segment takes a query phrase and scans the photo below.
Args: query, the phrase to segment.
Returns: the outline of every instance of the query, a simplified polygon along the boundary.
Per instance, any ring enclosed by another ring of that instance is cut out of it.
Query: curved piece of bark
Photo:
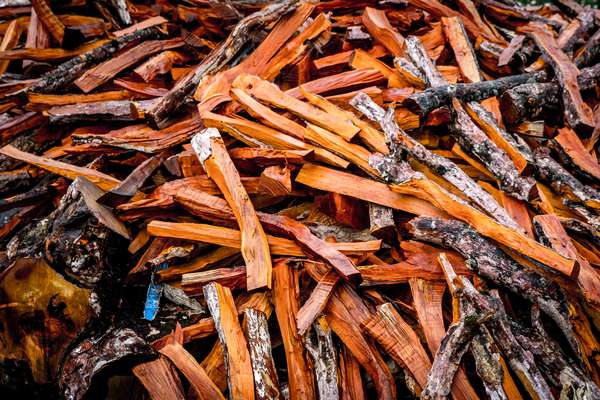
[[[49,93],[54,92],[71,83],[87,70],[91,66],[99,63],[109,58],[118,51],[122,49],[133,42],[137,41],[160,38],[161,34],[156,27],[148,27],[114,39],[107,43],[90,51],[69,60],[43,75],[36,83],[24,89],[24,92],[45,93]]]
[[[66,399],[73,400],[83,399],[91,384],[94,376],[114,363],[131,356],[147,356],[153,354],[152,350],[145,341],[138,336],[134,331],[128,328],[112,328],[82,340],[77,346],[76,345],[64,359],[59,384]]]
[[[246,191],[242,184],[238,173],[228,153],[217,129],[213,128],[207,128],[192,138],[192,146],[207,173],[220,189],[232,210],[238,222],[242,236],[242,244],[241,251],[247,266],[247,290],[254,290],[266,287],[271,288],[271,259],[266,236]]]
[[[262,400],[275,399],[282,399],[279,387],[275,364],[271,352],[272,347],[268,327],[268,321],[264,313],[258,310],[251,308],[247,308],[244,313],[244,329],[248,343],[253,369],[254,380],[256,393],[256,399]]]
[[[448,397],[454,377],[459,367],[462,357],[468,349],[471,341],[477,332],[480,325],[491,317],[490,311],[483,313],[479,313],[475,312],[467,315],[461,314],[459,321],[450,325],[437,351],[429,373],[427,378],[427,382],[420,397],[428,400],[433,399],[444,399]]]
[[[299,305],[298,300],[298,271],[285,260],[280,260],[273,269],[274,281],[272,295],[272,300],[285,349],[288,374],[289,394],[291,400],[308,400],[316,398],[313,376],[306,359],[306,354],[301,337],[298,333],[298,328],[296,322]]]
[[[231,292],[228,288],[223,287],[217,283],[210,283],[204,287],[203,291],[208,307],[213,318],[223,351],[227,373],[227,379],[230,398],[237,400],[251,400],[255,398],[252,365],[245,338],[238,320],[237,312]]]
[[[483,277],[535,303],[539,304],[541,309],[553,319],[572,344],[572,348],[577,348],[565,303],[564,295],[557,284],[517,263],[487,239],[482,237],[466,224],[455,220],[444,220],[427,217],[418,217],[409,222],[409,229],[411,234],[415,239],[422,240],[454,249],[467,258],[467,266]]]
[[[318,391],[319,399],[339,399],[340,396],[338,384],[338,380],[336,350],[333,341],[330,328],[327,323],[325,317],[322,317],[314,323],[312,333],[307,337],[305,346],[313,361]]]
[[[519,226],[495,200],[492,196],[475,183],[468,175],[451,161],[444,157],[435,154],[428,150],[421,144],[401,130],[394,120],[393,110],[386,112],[366,95],[359,94],[351,100],[351,105],[360,111],[368,118],[378,123],[386,134],[390,149],[392,145],[407,151],[413,158],[426,165],[434,172],[441,176],[457,188],[475,203],[501,223],[516,230],[520,230]],[[386,179],[395,179],[392,175]],[[384,178],[389,174],[383,173]]]
[[[447,105],[451,102],[453,97],[465,102],[480,101],[490,97],[499,96],[505,91],[511,88],[528,83],[536,83],[547,78],[545,72],[536,72],[504,77],[494,80],[471,83],[466,83],[446,84],[436,87],[429,88],[421,92],[410,95],[401,103],[411,111],[421,116],[425,116],[435,109]]]
[[[284,1],[267,5],[262,9],[251,14],[238,22],[225,41],[212,51],[191,73],[180,79],[166,95],[146,113],[146,118],[151,127],[158,128],[165,124],[169,116],[181,106],[186,96],[192,92],[204,77],[218,71],[230,62],[258,30],[296,8],[299,0],[284,0]]]
[[[551,157],[547,148],[540,147],[534,150],[534,156],[536,164],[536,171],[539,177],[546,182],[558,193],[568,198],[569,200],[580,203],[594,212],[600,211],[600,193],[591,186],[583,184]]]

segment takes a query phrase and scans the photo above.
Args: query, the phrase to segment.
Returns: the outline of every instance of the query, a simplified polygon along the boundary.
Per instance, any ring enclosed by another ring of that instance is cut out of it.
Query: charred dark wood
[[[295,8],[299,0],[286,0],[268,6],[242,19],[234,28],[226,40],[216,48],[190,73],[178,81],[173,88],[154,105],[146,114],[146,119],[149,124],[156,129],[163,127],[171,114],[181,107],[185,99],[197,86],[204,77],[219,70],[224,67],[236,57],[245,44],[260,30],[269,23],[279,18]]]
[[[65,358],[59,383],[66,399],[78,400],[83,398],[92,384],[92,380],[100,371],[125,358],[135,356],[139,357],[148,356],[154,353],[147,343],[132,330],[128,328],[112,328],[106,331],[100,332],[82,340]]]
[[[453,97],[465,102],[478,101],[491,97],[498,96],[508,89],[527,83],[536,83],[546,79],[546,74],[543,72],[536,72],[499,78],[495,80],[472,83],[465,83],[449,84],[442,86],[431,88],[419,93],[414,94],[409,96],[403,101],[403,105],[413,112],[423,117],[435,109],[449,104]]]

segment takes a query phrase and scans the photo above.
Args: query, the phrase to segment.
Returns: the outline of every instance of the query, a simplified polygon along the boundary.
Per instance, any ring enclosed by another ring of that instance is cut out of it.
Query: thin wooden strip
[[[149,234],[154,236],[169,237],[215,244],[238,249],[241,248],[241,240],[240,231],[232,229],[203,224],[187,223],[177,223],[158,221],[150,221],[147,227]],[[305,253],[291,240],[283,238],[267,235],[268,240],[272,254],[276,255],[304,257]],[[364,242],[350,242],[330,243],[331,246],[345,254],[361,254],[365,252],[373,252],[379,250],[381,246],[381,240],[379,240]]]

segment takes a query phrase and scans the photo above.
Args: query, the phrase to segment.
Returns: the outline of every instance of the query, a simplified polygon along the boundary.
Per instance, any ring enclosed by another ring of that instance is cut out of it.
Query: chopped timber
[[[359,94],[351,101],[352,105],[372,120],[378,122],[387,136],[390,143],[394,143],[401,148],[407,151],[418,161],[426,165],[434,172],[438,173],[498,221],[506,226],[518,229],[517,225],[508,214],[492,197],[480,187],[463,171],[450,160],[429,151],[424,146],[408,135],[397,125],[393,118],[393,113],[385,111],[364,94]],[[389,176],[389,179],[398,179],[381,170],[382,176]],[[378,167],[385,167],[385,162]]]
[[[242,329],[239,323],[233,297],[230,290],[217,283],[210,283],[203,289],[208,308],[213,318],[215,325],[223,351],[227,373],[227,381],[231,399],[254,399],[254,386],[253,373],[250,356]]]
[[[290,399],[315,399],[316,395],[312,374],[307,361],[307,356],[302,339],[298,332],[296,321],[299,307],[298,300],[298,271],[285,260],[279,260],[273,270],[274,279],[272,299],[278,324],[280,328],[282,339],[286,352],[286,359],[288,366],[288,382]]]
[[[185,399],[181,381],[174,368],[164,356],[160,356],[155,360],[139,364],[132,369],[133,373],[144,386],[151,398],[155,399],[176,400],[181,400]]]
[[[162,34],[154,27],[149,27],[143,29],[137,30],[112,40],[105,44],[73,58],[54,69],[41,76],[39,80],[34,84],[26,88],[26,92],[43,93],[51,93],[69,84],[75,80],[87,70],[90,66],[98,64],[109,58],[113,54],[121,50],[131,43],[144,40],[153,39],[157,39]]]
[[[364,330],[377,341],[394,360],[401,365],[404,365],[411,373],[421,388],[425,388],[428,373],[431,368],[431,363],[416,334],[395,309],[391,303],[386,303],[377,307],[377,313],[364,323]]]
[[[547,61],[552,66],[562,90],[565,113],[565,117],[570,126],[575,130],[584,133],[590,133],[594,126],[594,120],[591,108],[585,103],[581,96],[577,79],[578,73],[578,69],[561,50],[555,40],[548,32],[544,26],[536,23],[531,24],[533,30],[531,36]]]
[[[538,72],[502,77],[495,80],[467,83],[446,84],[439,86],[429,88],[421,92],[409,95],[401,104],[413,112],[421,116],[425,116],[435,109],[450,103],[453,97],[465,102],[480,101],[492,97],[501,95],[505,91],[517,86],[529,83],[537,83],[545,78],[545,73]]]
[[[189,352],[178,342],[168,344],[160,349],[160,353],[170,359],[173,363],[184,375],[187,378],[196,394],[201,399],[226,399],[208,376],[203,368]]]
[[[261,400],[274,399],[282,399],[279,388],[277,375],[274,361],[272,357],[271,350],[272,346],[268,328],[268,320],[264,313],[257,309],[249,308],[244,311],[244,330],[247,338],[253,370],[256,394],[256,398]]]
[[[218,130],[213,128],[208,128],[197,134],[192,140],[192,146],[207,173],[215,182],[225,197],[237,219],[242,236],[241,250],[247,266],[247,290],[253,290],[271,286],[271,260],[266,236],[241,181],[238,173],[225,147]]]
[[[228,64],[254,33],[269,23],[277,19],[296,8],[298,0],[286,0],[281,2],[275,3],[247,16],[236,25],[226,40],[213,50],[193,71],[182,78],[175,85],[165,96],[147,112],[146,117],[148,122],[152,127],[157,128],[164,126],[169,116],[181,106],[185,96],[189,95],[206,75],[216,72]]]

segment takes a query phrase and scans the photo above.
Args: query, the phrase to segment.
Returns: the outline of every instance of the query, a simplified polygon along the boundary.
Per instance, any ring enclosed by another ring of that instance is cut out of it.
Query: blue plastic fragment
[[[156,267],[152,274],[150,283],[148,287],[144,310],[144,319],[150,321],[154,320],[158,312],[159,308],[160,300],[163,292],[164,284],[158,283],[160,284],[155,283],[154,277],[154,273],[167,268],[168,264],[166,263],[162,263]]]

